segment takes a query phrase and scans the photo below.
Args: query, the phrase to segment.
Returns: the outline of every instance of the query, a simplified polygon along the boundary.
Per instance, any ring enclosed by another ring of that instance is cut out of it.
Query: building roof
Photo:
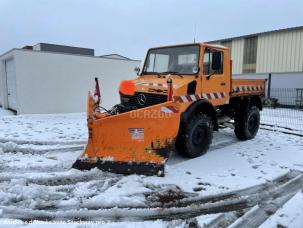
[[[102,55],[98,57],[108,58],[115,59],[130,60],[134,60],[127,57],[117,54],[108,54],[106,55]]]
[[[273,30],[262,32],[256,33],[245,35],[232,37],[226,38],[215,40],[208,41],[207,43],[214,42],[220,42],[227,41],[235,39],[244,38],[254,36],[261,35],[269,33],[283,32],[295,30],[303,29],[303,26],[295,26],[297,27],[292,27],[280,29]]]
[[[0,57],[4,56],[11,52],[15,50],[24,51],[36,52],[47,53],[61,54],[70,55],[83,56],[88,57],[101,58],[117,60],[132,61],[140,62],[142,60],[137,60],[133,59],[117,54],[109,54],[105,55],[97,56],[94,55],[94,49],[88,48],[77,47],[71,46],[54,44],[46,43],[38,43],[34,45],[27,45],[21,48],[14,48],[2,54],[0,54]]]
[[[70,55],[82,57],[87,58],[105,59],[107,59],[119,61],[128,61],[141,62],[141,60],[137,60],[126,58],[125,59],[121,58],[114,58],[99,56],[86,55],[71,53],[56,52],[48,51],[39,51],[26,48],[14,48],[2,54],[0,54],[0,60],[2,57],[7,58],[4,56],[11,56],[11,53],[14,51],[30,52],[43,53],[53,54],[60,55]]]
[[[67,53],[74,54],[85,55],[94,56],[94,49],[89,48],[77,47],[68,45],[64,45],[47,43],[38,43],[34,45],[27,45],[21,48],[23,49],[35,51],[46,51],[60,53]]]

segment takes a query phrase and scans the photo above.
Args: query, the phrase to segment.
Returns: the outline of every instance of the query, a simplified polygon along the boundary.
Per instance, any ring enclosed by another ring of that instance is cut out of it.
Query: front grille
[[[167,95],[157,94],[148,93],[144,93],[134,92],[136,93],[132,96],[121,94],[120,93],[121,100],[121,104],[122,104],[129,107],[135,108],[139,108],[146,107],[157,104],[162,103],[167,101]],[[142,101],[142,98],[140,102],[139,103],[140,96],[141,96],[144,95],[146,99],[145,98],[145,102]]]

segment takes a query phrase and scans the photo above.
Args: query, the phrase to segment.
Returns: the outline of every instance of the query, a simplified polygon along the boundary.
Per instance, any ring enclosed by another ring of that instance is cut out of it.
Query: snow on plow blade
[[[106,116],[100,116],[93,114],[93,101],[91,96],[89,96],[88,103],[88,122],[89,136],[88,143],[84,152],[81,157],[73,164],[73,168],[80,169],[89,169],[97,167],[101,170],[124,174],[138,174],[163,176],[165,162],[168,157],[170,152],[173,148],[174,141],[178,132],[180,118],[177,104],[171,101],[116,115]]]

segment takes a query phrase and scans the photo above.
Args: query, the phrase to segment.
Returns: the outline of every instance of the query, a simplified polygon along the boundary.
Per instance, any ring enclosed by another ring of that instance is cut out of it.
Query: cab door
[[[202,88],[202,96],[210,101],[214,105],[221,105],[229,103],[230,89],[231,84],[230,65],[229,61],[230,57],[229,49],[225,48],[220,48],[209,46],[204,46],[202,56],[201,62],[202,60],[202,75],[201,80]]]

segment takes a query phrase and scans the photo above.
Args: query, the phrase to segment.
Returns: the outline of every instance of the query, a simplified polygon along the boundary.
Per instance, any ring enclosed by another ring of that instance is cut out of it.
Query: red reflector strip
[[[234,92],[245,92],[245,91],[249,92],[262,91],[263,89],[264,88],[260,85],[246,85],[244,86],[234,86],[233,89]]]
[[[167,113],[177,113],[180,111],[174,106],[162,106],[161,109],[162,112]]]

